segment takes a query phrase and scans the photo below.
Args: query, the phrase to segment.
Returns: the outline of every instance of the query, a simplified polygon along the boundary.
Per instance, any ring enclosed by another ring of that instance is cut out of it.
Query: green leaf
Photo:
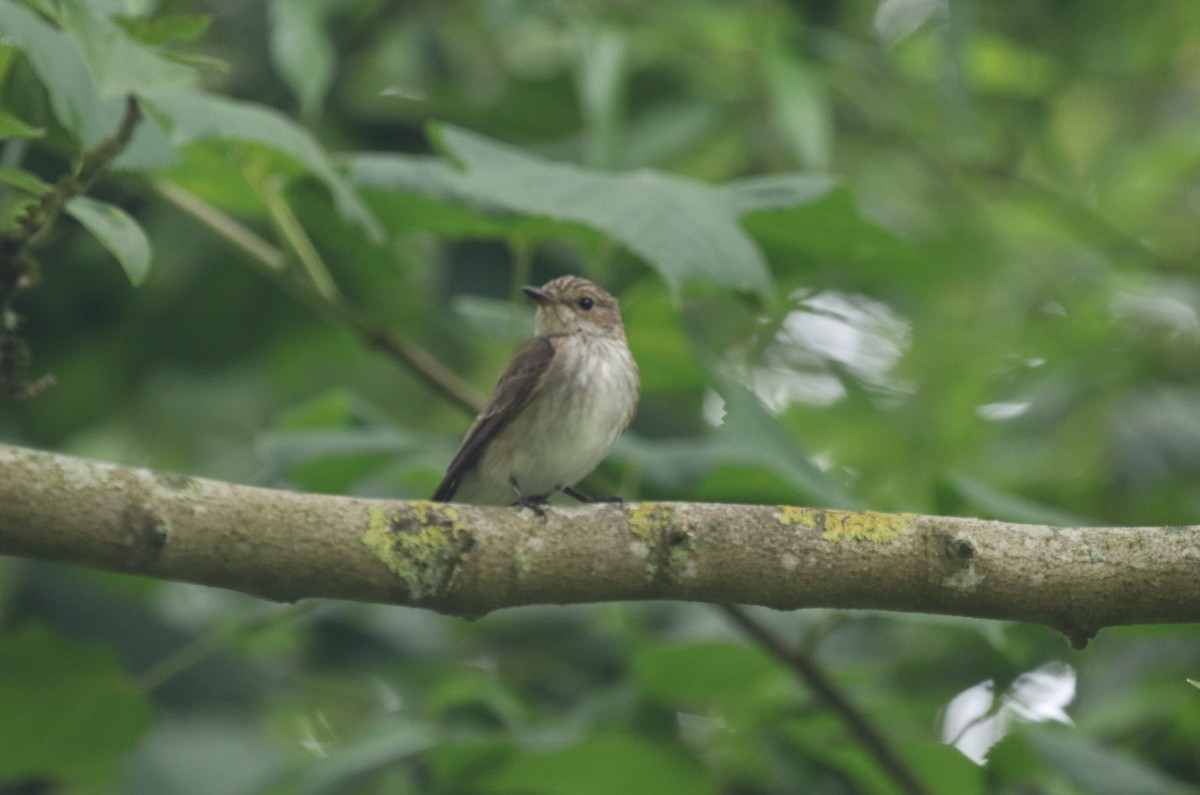
[[[137,221],[117,206],[85,196],[76,196],[66,204],[65,211],[81,223],[120,263],[131,283],[135,286],[142,284],[149,271],[152,257],[149,240]]]
[[[638,655],[634,662],[634,673],[649,695],[673,707],[688,710],[716,708],[727,718],[741,718],[735,722],[754,722],[756,716],[766,713],[775,713],[799,703],[800,694],[794,678],[760,648],[729,642],[711,642],[685,646],[651,646]]]
[[[797,208],[823,199],[842,183],[840,179],[831,175],[797,172],[793,173],[750,177],[732,181],[723,188],[726,200],[733,211],[739,215],[770,210]]]
[[[0,182],[7,184],[39,197],[49,189],[48,185],[36,176],[20,169],[0,165]]]
[[[356,784],[368,777],[395,766],[400,762],[425,752],[438,741],[439,731],[433,726],[417,723],[402,714],[388,717],[372,726],[354,741],[311,763],[303,777],[303,781],[288,790],[305,795],[334,795],[357,790]]]
[[[832,113],[828,93],[819,72],[792,52],[774,45],[764,57],[766,86],[776,120],[799,163],[806,167],[827,168],[831,157],[833,133]]]
[[[368,428],[278,432],[269,434],[263,438],[260,448],[263,455],[272,467],[284,471],[310,461],[333,457],[337,458],[392,455],[414,448],[414,438],[395,429]]]
[[[342,217],[360,225],[376,238],[382,238],[382,230],[377,220],[353,188],[340,174],[327,154],[309,132],[279,112],[262,105],[237,101],[214,95],[188,91],[155,98],[152,103],[170,119],[170,140],[180,146],[202,139],[213,139],[251,143],[284,155],[307,170],[328,188]]]
[[[302,115],[309,117],[318,112],[333,79],[335,68],[335,53],[324,21],[332,6],[331,0],[299,2],[291,0],[272,0],[269,7],[271,27],[270,32],[270,51],[275,68],[300,101]]]
[[[764,249],[773,262],[797,263],[806,267],[808,278],[812,277],[812,263],[835,263],[840,273],[852,265],[882,263],[891,279],[911,261],[920,264],[905,241],[865,217],[850,189],[840,185],[836,178],[807,175],[796,175],[788,177],[771,177],[743,180],[732,184],[731,201],[740,202],[747,211],[742,221],[746,229]],[[788,204],[789,193],[797,199]]]
[[[159,717],[129,766],[130,772],[123,786],[109,792],[166,793],[173,795],[210,795],[214,793],[252,793],[275,792],[266,787],[279,776],[283,754],[278,744],[263,736],[259,725],[233,709],[190,710],[181,716],[170,712]],[[298,789],[292,788],[286,791],[294,794]]]
[[[686,438],[649,441],[628,435],[620,441],[617,450],[636,460],[644,467],[647,478],[670,490],[682,488],[691,480],[711,471],[720,472],[723,466],[757,467],[775,475],[787,490],[787,494],[779,494],[776,499],[797,504],[816,504],[833,508],[861,508],[861,503],[851,497],[842,484],[816,466],[785,426],[762,405],[753,392],[739,384],[727,382],[719,389],[725,404],[726,417],[722,425],[711,434]],[[776,494],[780,485],[753,471],[744,481]],[[730,499],[730,492],[716,494],[705,492],[706,499]]]
[[[10,0],[0,0],[0,27],[4,32],[5,44],[23,50],[33,70],[46,87],[55,116],[63,126],[80,137],[85,146],[93,146],[111,134],[118,127],[123,111],[120,100],[100,98],[91,75],[72,37],[52,26],[26,7]]]
[[[140,285],[148,274],[151,262],[151,247],[147,237],[139,224],[122,209],[114,205],[82,195],[71,199],[65,206],[65,212],[81,223],[121,264],[132,284]],[[14,186],[39,197],[52,188],[33,175],[18,169],[0,167],[0,181]]]
[[[31,126],[13,115],[0,111],[0,139],[21,138],[37,138],[44,135],[45,129]]]
[[[752,391],[738,384],[728,382],[719,390],[726,401],[727,420],[712,436],[712,454],[719,461],[765,466],[789,482],[797,491],[796,500],[808,500],[826,507],[850,508],[858,507],[841,484],[817,467],[792,436],[762,404]]]
[[[396,190],[413,190],[429,195],[452,198],[495,213],[513,212],[584,225],[608,235],[653,266],[675,292],[692,281],[766,294],[772,282],[762,253],[743,231],[722,189],[651,170],[614,174],[592,171],[578,166],[547,161],[520,150],[453,126],[432,127],[431,134],[446,157],[459,167],[424,160],[419,162],[393,155],[363,155],[352,160],[352,177],[360,184]]]
[[[5,44],[23,51],[33,70],[46,88],[54,114],[60,124],[77,137],[85,148],[93,147],[115,134],[125,112],[125,98],[102,96],[73,36],[55,28],[27,8],[10,0],[0,0],[0,30],[4,31]],[[117,159],[116,164],[125,168],[152,168],[170,164],[176,155],[166,142],[161,130],[153,120],[144,119],[139,125],[130,144]]]
[[[164,44],[169,42],[194,40],[207,31],[211,23],[211,16],[204,14],[185,14],[181,15],[157,15],[153,17],[117,18],[113,20],[131,36],[146,45]]]
[[[625,328],[641,372],[641,386],[644,394],[665,393],[681,394],[691,390],[703,390],[709,383],[708,375],[697,359],[695,352],[682,327],[680,316],[660,284],[647,280],[621,295],[621,307]]]
[[[679,752],[655,744],[647,739],[624,734],[605,733],[595,735],[576,745],[547,753],[524,753],[509,758],[495,771],[485,776],[480,783],[480,791],[485,793],[523,795],[659,795],[703,795],[717,792],[715,779],[708,776],[695,761]]]
[[[110,650],[76,644],[37,626],[24,629],[0,643],[0,749],[0,780],[37,776],[76,782],[93,781],[110,776],[150,724],[151,710],[146,698],[134,688]]]
[[[1083,790],[1094,795],[1126,795],[1133,792],[1142,795],[1194,795],[1196,790],[1131,756],[1103,746],[1074,732],[1039,729],[1028,727],[1023,733],[1030,746],[1049,764],[1058,770]]]
[[[132,93],[143,97],[188,88],[196,82],[195,70],[162,57],[152,49],[132,37],[106,15],[101,13],[85,0],[63,0],[60,4],[64,28],[72,34],[91,70],[101,94],[106,97],[122,97]]]
[[[984,482],[961,473],[949,473],[938,484],[941,489],[952,493],[959,503],[954,506],[954,513],[982,518],[994,518],[1002,521],[1069,526],[1084,526],[1088,523],[1084,517],[1030,500],[991,486]]]

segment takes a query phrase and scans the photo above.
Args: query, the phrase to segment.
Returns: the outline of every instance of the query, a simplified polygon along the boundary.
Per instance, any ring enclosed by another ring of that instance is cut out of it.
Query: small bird
[[[539,288],[528,286],[521,288],[536,306],[534,337],[521,347],[499,379],[489,399],[468,432],[431,499],[469,503],[522,505],[539,510],[549,496],[561,490],[582,501],[592,501],[572,488],[601,462],[633,419],[640,394],[639,372],[627,344],[617,299],[592,282],[579,276],[562,276]]]

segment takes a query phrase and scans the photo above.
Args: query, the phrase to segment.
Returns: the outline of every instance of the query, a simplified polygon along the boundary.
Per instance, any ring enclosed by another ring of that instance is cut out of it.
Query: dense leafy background
[[[4,441],[233,480],[339,493],[426,497],[470,417],[405,369],[371,351],[317,296],[333,282],[359,313],[421,345],[484,393],[528,325],[518,285],[581,271],[619,292],[645,384],[639,420],[591,485],[630,497],[865,506],[1030,521],[1109,524],[1196,523],[1200,496],[1200,4],[936,0],[579,2],[0,0],[1,217],[5,219],[117,127],[124,92],[141,95],[150,117],[108,178],[39,242],[43,281],[19,301],[38,370],[56,373],[59,385],[35,400],[0,407]],[[229,593],[5,559],[0,565],[0,781],[67,793],[755,793],[896,791],[844,728],[789,672],[700,604],[510,610],[472,623],[401,609],[341,603],[281,608]],[[1044,628],[950,619],[808,611],[758,618],[809,647],[933,793],[1185,793],[1200,789],[1199,635],[1191,626],[1109,629],[1081,653]],[[161,180],[191,192],[293,255],[282,279],[163,197]],[[963,732],[1003,737],[982,767],[942,740]]]

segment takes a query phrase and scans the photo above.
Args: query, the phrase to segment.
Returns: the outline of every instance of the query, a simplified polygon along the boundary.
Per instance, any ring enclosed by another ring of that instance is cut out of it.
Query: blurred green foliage
[[[335,289],[364,316],[423,347],[484,393],[529,325],[518,286],[581,271],[619,294],[645,388],[638,420],[594,482],[629,497],[857,506],[1037,522],[1158,525],[1195,523],[1200,500],[1200,4],[933,0],[576,2],[0,0],[0,221],[7,229],[18,210],[117,128],[126,92],[138,94],[147,116],[105,180],[37,241],[43,280],[16,301],[37,373],[54,372],[59,385],[33,400],[0,407],[3,441],[232,480],[339,493],[418,498],[430,493],[470,417],[411,372],[377,354],[321,304]],[[129,793],[282,793],[897,792],[841,723],[777,662],[700,605],[619,605],[511,610],[470,623],[403,609],[342,603],[276,608],[236,594],[14,560],[0,561],[0,792]],[[808,647],[932,793],[1185,793],[1200,787],[1200,634],[1190,626],[1108,629],[1080,653],[1043,628],[929,617],[756,611],[758,620]],[[288,265],[275,272],[163,194],[162,183],[184,189],[287,252]],[[998,726],[986,766],[944,742]]]

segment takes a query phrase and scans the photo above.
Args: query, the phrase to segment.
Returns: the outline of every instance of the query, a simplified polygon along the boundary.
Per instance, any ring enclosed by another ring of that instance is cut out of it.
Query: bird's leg
[[[602,503],[623,504],[624,500],[618,496],[614,496],[603,498],[591,497],[583,494],[572,487],[563,487],[562,491],[582,503],[590,504],[597,503]]]
[[[509,482],[518,498],[518,499],[512,503],[512,507],[525,507],[530,509],[540,517],[545,517],[545,511],[544,507],[548,500],[548,495],[525,495],[518,485],[514,477],[510,475]]]

